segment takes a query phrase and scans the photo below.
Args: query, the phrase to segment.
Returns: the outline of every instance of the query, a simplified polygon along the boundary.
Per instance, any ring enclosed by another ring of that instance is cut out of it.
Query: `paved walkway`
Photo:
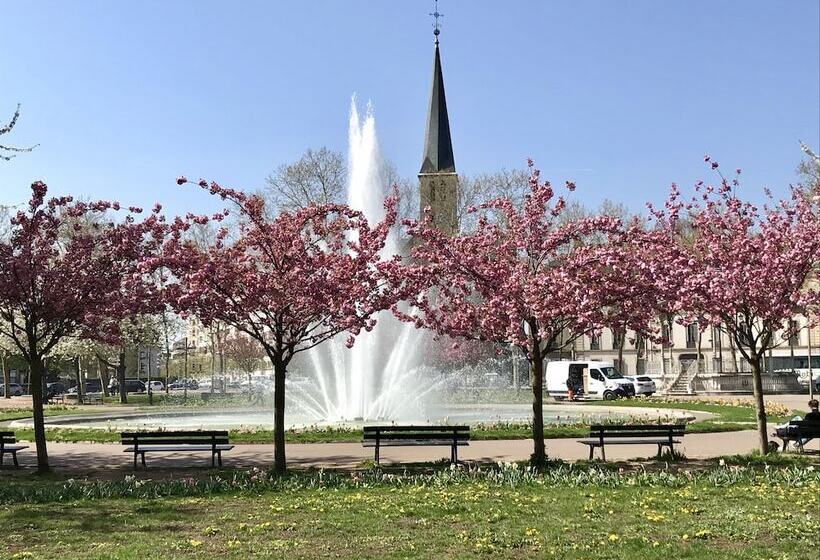
[[[103,476],[131,470],[131,456],[123,452],[122,446],[117,444],[65,443],[49,443],[50,462],[56,470]],[[373,458],[372,449],[365,449],[358,443],[328,443],[324,444],[289,444],[287,448],[289,465],[305,467],[354,468]],[[699,459],[751,452],[756,448],[756,432],[749,430],[727,433],[691,434],[686,436],[680,449],[688,458]],[[532,440],[495,440],[491,441],[472,441],[469,447],[460,449],[460,459],[491,462],[526,460],[532,452]],[[267,444],[240,444],[224,456],[224,465],[234,467],[271,466],[274,446]],[[449,449],[432,447],[390,448],[382,450],[382,461],[387,464],[431,461],[449,457]],[[155,469],[186,468],[210,465],[207,452],[197,456],[186,454],[148,455],[147,464]],[[551,439],[546,442],[549,457],[571,461],[588,458],[587,447],[571,439]],[[608,460],[626,460],[653,456],[656,450],[655,445],[620,445],[607,448]],[[19,454],[21,466],[34,466],[36,459],[33,447]],[[810,449],[820,449],[817,442],[813,442]]]

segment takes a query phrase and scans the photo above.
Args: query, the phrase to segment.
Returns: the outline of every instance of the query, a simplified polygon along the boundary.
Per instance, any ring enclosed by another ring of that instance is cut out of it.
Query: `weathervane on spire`
[[[445,15],[438,11],[438,0],[435,0],[435,11],[429,14],[431,16],[435,18],[434,29],[435,42],[437,46],[439,43],[439,36],[441,31],[440,28],[440,19]]]

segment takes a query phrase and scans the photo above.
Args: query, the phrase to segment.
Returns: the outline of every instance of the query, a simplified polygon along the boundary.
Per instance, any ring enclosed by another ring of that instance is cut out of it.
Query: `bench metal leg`
[[[378,465],[380,464],[380,459],[379,446],[378,441],[375,446],[375,453],[374,457],[375,461],[375,464]]]
[[[604,445],[601,445],[601,456],[603,461],[606,462],[605,447]]]
[[[589,445],[589,459],[590,461],[593,459],[594,447],[593,445]]]
[[[15,468],[19,468],[19,465],[17,457],[17,452],[15,451],[12,452],[12,457]]]
[[[138,462],[137,464],[138,458],[138,453],[136,452],[134,452],[133,461],[133,466],[134,470],[137,470],[138,466]]]
[[[145,453],[144,450],[141,454],[141,458],[142,466],[146,468],[147,468],[146,462],[145,459]]]
[[[0,466],[3,466],[3,463],[4,453],[0,453]]]
[[[222,460],[221,451],[222,450],[218,451],[218,464],[220,468],[224,465],[222,465]]]

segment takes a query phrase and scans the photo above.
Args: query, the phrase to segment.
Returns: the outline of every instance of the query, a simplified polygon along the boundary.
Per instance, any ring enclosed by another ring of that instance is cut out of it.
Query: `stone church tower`
[[[442,231],[450,235],[458,233],[458,177],[455,168],[439,49],[438,26],[435,33],[435,46],[433,75],[422,165],[419,175],[420,197],[420,218],[428,205],[432,211],[434,224]]]

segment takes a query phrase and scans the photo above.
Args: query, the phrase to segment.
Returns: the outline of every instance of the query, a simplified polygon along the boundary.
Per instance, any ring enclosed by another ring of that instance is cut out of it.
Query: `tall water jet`
[[[372,331],[359,333],[351,350],[344,346],[344,335],[310,351],[309,355],[313,379],[291,392],[298,407],[320,421],[330,422],[339,421],[387,419],[394,420],[422,420],[425,396],[431,387],[417,377],[417,351],[424,335],[412,326],[399,321],[389,312],[382,312],[377,317],[376,327]],[[380,153],[372,104],[368,103],[364,113],[360,115],[354,96],[351,104],[348,134],[348,205],[364,214],[372,225],[381,221],[385,214],[383,203],[389,188],[385,180],[385,165]],[[398,232],[392,231],[381,254],[387,258],[400,252]]]

